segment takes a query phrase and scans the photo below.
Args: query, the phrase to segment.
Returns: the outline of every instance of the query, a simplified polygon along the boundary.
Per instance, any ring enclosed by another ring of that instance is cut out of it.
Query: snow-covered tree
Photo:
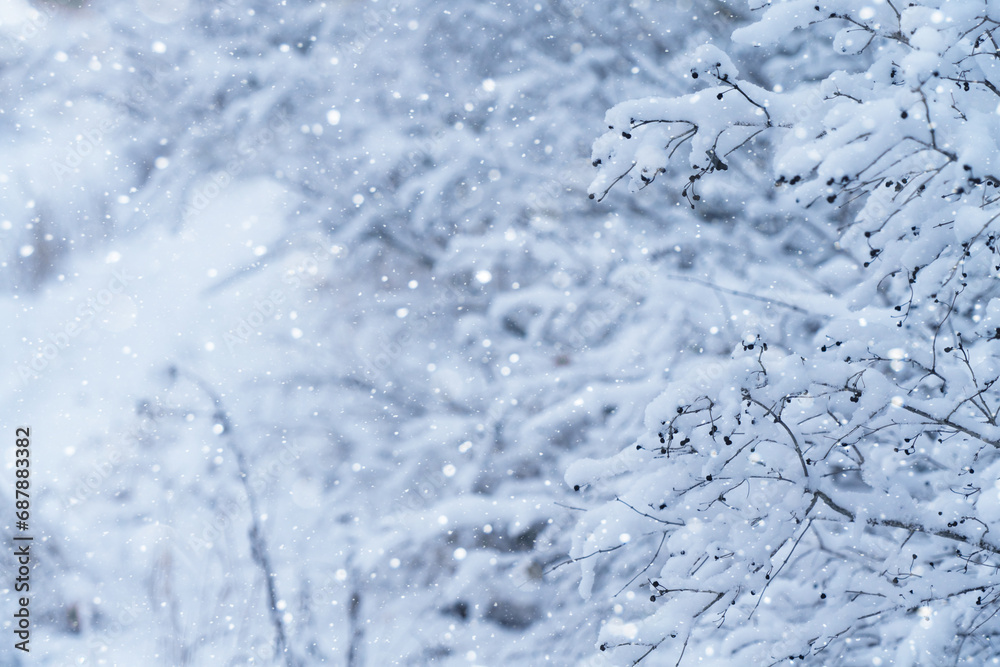
[[[712,202],[716,189],[749,163],[762,166],[742,224],[755,224],[760,200],[787,207],[790,228],[835,230],[835,243],[793,283],[779,278],[746,301],[750,310],[787,313],[783,326],[747,325],[728,360],[695,362],[673,370],[665,392],[646,410],[646,433],[615,457],[577,462],[567,473],[568,483],[609,502],[597,505],[581,520],[573,555],[584,567],[583,593],[589,594],[596,580],[624,606],[600,632],[599,646],[619,665],[655,659],[656,664],[882,664],[905,665],[984,664],[997,661],[1000,492],[1000,389],[1000,336],[998,158],[1000,83],[1000,4],[970,0],[855,3],[846,1],[751,2],[756,22],[733,32],[733,57],[707,42],[676,62],[690,88],[684,95],[636,99],[613,107],[606,116],[607,133],[595,143],[592,196],[601,200],[621,180],[637,191],[661,182],[695,208]],[[596,568],[625,554],[642,568]],[[777,255],[769,259],[779,277],[787,260]],[[757,74],[741,76],[739,52]]]

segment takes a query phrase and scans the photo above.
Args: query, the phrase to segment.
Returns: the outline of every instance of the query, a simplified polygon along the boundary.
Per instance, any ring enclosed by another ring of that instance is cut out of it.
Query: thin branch
[[[867,519],[867,525],[875,526],[899,528],[928,535],[935,536],[964,543],[1000,555],[1000,546],[991,543],[983,539],[977,539],[964,535],[952,530],[944,530],[929,528],[915,522],[904,521],[896,519],[885,519],[872,517]],[[856,514],[833,501],[827,494],[821,491],[814,491],[814,497],[820,498],[828,507],[852,521],[856,520]]]
[[[665,277],[669,280],[674,280],[698,284],[708,287],[714,290],[732,295],[755,300],[765,303],[782,307],[801,314],[810,315],[815,314],[798,306],[778,300],[765,297],[746,292],[722,287],[710,282],[696,278],[687,276],[667,275]]]
[[[904,404],[902,408],[908,411],[930,421],[931,423],[948,427],[977,439],[1000,450],[1000,443],[981,434],[967,427],[961,425],[947,418],[941,418],[935,417],[924,411],[909,405]]]
[[[236,441],[232,422],[221,398],[206,381],[194,373],[171,366],[169,370],[172,377],[185,377],[199,387],[213,402],[215,409],[214,418],[221,427],[223,436],[237,463],[240,479],[248,500],[250,519],[250,528],[248,532],[252,558],[263,574],[268,598],[270,619],[276,635],[275,656],[283,656],[286,667],[296,667],[297,663],[287,641],[287,634],[281,612],[278,607],[279,598],[276,589],[275,572],[270,560],[269,549],[259,518],[258,499],[250,483],[249,466],[241,446]]]
[[[803,471],[805,478],[809,477],[808,469],[799,444],[793,432],[777,414],[770,408],[751,396],[747,392],[746,399],[756,404],[767,412],[774,420],[778,424],[786,431],[791,440]]]
[[[655,563],[668,535],[668,533],[664,532],[656,551],[648,564],[622,587],[613,597],[616,597],[624,591],[639,577],[643,574]]]

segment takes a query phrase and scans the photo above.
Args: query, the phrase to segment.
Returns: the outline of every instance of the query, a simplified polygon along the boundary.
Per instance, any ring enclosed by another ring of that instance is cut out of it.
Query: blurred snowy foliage
[[[35,528],[45,547],[35,575],[33,665],[571,665],[807,663],[828,665],[982,663],[993,656],[996,544],[987,531],[1000,516],[996,455],[996,266],[992,232],[997,141],[992,3],[875,3],[569,0],[533,3],[405,1],[141,0],[134,2],[5,2],[0,9],[0,333],[5,361],[5,424],[34,427]],[[4,517],[12,516],[9,485],[0,484]],[[20,665],[4,646],[0,663]]]
[[[651,90],[675,95],[683,82],[671,73],[672,54],[727,33],[747,18],[742,6],[596,2],[507,3],[182,1],[5,4],[0,20],[3,90],[0,231],[6,420],[35,428],[36,527],[48,550],[39,565],[32,664],[280,665],[577,664],[596,656],[597,630],[614,603],[579,598],[577,570],[566,563],[580,503],[561,478],[574,459],[606,455],[642,433],[642,410],[662,388],[666,369],[701,350],[726,351],[733,328],[711,288],[681,278],[705,276],[737,286],[750,279],[774,244],[795,243],[776,218],[758,229],[735,225],[741,194],[699,219],[675,202],[633,201],[598,208],[586,198],[590,147],[606,108]]]

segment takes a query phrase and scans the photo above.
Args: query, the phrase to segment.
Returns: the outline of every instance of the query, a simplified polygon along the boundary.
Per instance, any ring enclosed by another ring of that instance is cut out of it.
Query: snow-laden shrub
[[[733,33],[734,42],[753,48],[759,62],[777,59],[786,67],[782,86],[742,79],[737,65],[716,46],[700,46],[683,61],[690,93],[625,101],[607,113],[608,131],[594,145],[592,197],[602,198],[622,179],[639,191],[660,178],[697,208],[704,189],[727,178],[733,160],[759,159],[772,184],[744,196],[751,202],[777,197],[797,204],[800,219],[836,225],[839,238],[827,259],[813,266],[805,286],[776,285],[799,292],[790,316],[820,322],[813,336],[800,337],[748,328],[727,363],[707,374],[694,365],[674,370],[664,394],[647,408],[646,434],[610,460],[578,462],[567,473],[568,484],[611,499],[582,518],[572,554],[584,567],[583,593],[602,580],[624,607],[601,631],[598,645],[619,664],[633,664],[648,656],[658,664],[761,664],[906,665],[983,664],[996,655],[999,550],[1000,394],[994,385],[1000,375],[999,224],[1000,53],[997,47],[1000,4],[974,1],[854,3],[846,1],[796,0],[755,6],[756,23]],[[641,569],[598,568],[628,552]]]

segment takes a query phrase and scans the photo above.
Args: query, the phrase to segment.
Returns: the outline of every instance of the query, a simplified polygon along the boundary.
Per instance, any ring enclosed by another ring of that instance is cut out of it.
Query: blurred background
[[[756,258],[780,250],[792,268],[823,247],[802,224],[792,234],[779,201],[747,211],[741,194],[761,179],[750,156],[735,161],[725,183],[706,184],[698,211],[660,183],[640,197],[618,192],[599,204],[587,198],[591,149],[607,109],[626,99],[688,92],[674,54],[725,35],[750,18],[743,2],[573,0],[457,3],[428,0],[105,0],[53,2],[6,0],[0,6],[0,330],[3,360],[4,466],[13,480],[13,429],[33,429],[33,638],[30,660],[3,642],[2,665],[604,665],[595,646],[598,626],[616,614],[616,586],[581,598],[578,566],[565,564],[576,520],[589,501],[562,480],[570,461],[613,454],[632,442],[671,369],[698,355],[727,353],[742,335],[743,306],[708,284],[773,284]],[[762,72],[746,57],[744,77],[772,87],[782,75],[780,54]],[[611,583],[644,567],[627,554],[615,561]],[[13,484],[2,484],[3,532],[11,533]],[[4,609],[15,602],[4,582]]]

